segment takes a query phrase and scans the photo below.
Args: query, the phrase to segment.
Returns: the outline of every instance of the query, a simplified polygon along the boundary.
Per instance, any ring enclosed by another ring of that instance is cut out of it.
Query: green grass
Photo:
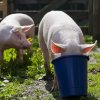
[[[27,54],[25,50],[24,60],[23,64],[19,64],[16,59],[16,53],[15,49],[13,49],[5,50],[4,55],[4,61],[1,60],[0,63],[0,91],[1,89],[0,94],[0,100],[3,99],[5,100],[8,99],[19,96],[21,96],[21,94],[24,90],[25,92],[26,87],[28,87],[28,85],[30,85],[30,80],[36,80],[42,77],[45,73],[44,74],[43,62],[44,62],[41,51],[39,47],[39,45],[37,41],[37,37],[36,39],[35,37],[32,50]],[[6,84],[2,81],[6,80],[10,81],[6,83]],[[29,84],[28,84],[25,83],[29,82]]]
[[[31,51],[27,55],[26,51],[24,57],[24,62],[23,64],[19,64],[16,59],[16,51],[13,49],[6,50],[4,54],[4,62],[0,61],[0,100],[35,100],[41,100],[40,94],[47,94],[42,90],[38,89],[34,89],[33,88],[32,93],[35,93],[35,97],[30,95],[23,95],[23,92],[31,85],[33,85],[33,87],[38,84],[34,84],[35,80],[37,80],[41,78],[45,75],[45,73],[43,65],[44,62],[41,50],[40,50],[38,42],[37,37],[36,37],[33,43],[33,47]],[[100,52],[95,52],[95,48],[94,51],[90,54],[90,58],[93,58],[93,61],[88,63],[88,96],[86,97],[82,97],[81,100],[100,100]],[[48,92],[49,95],[45,96],[44,99],[45,100],[56,100],[55,98],[59,97],[59,93],[57,92],[50,93]],[[92,37],[90,36],[85,36],[85,41],[88,43],[92,43]],[[52,68],[52,65],[51,66]]]
[[[88,91],[89,93],[97,98],[99,99],[97,100],[100,100],[100,53],[93,53],[92,56],[92,58],[93,56],[96,61],[95,63],[91,64],[88,65]]]
[[[94,53],[93,51],[90,55],[90,59],[93,59],[92,63],[89,63],[88,66],[88,93],[92,98],[92,96],[94,97],[89,100],[100,100],[100,52],[96,52],[94,48]],[[92,36],[87,35],[86,37],[85,35],[85,41],[88,43],[92,43]],[[98,46],[95,47],[98,48]]]

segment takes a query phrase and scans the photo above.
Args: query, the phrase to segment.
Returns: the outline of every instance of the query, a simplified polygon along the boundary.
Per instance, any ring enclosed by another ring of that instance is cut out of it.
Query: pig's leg
[[[41,32],[38,33],[39,35],[38,39],[39,37],[40,47],[43,53],[44,61],[44,66],[46,74],[46,76],[44,76],[45,81],[46,80],[48,80],[52,79],[52,76],[50,68],[50,62],[49,53],[46,45],[42,35]]]
[[[57,91],[59,89],[58,84],[57,78],[55,73],[54,72],[54,76],[53,85],[51,91]]]
[[[3,52],[0,48],[0,59],[3,59]]]
[[[54,77],[52,86],[51,91],[57,91],[59,89],[58,84],[58,83],[57,79],[56,74],[54,69]],[[51,54],[52,59],[53,57],[53,55]]]
[[[17,49],[17,59],[19,63],[23,63],[23,49]]]

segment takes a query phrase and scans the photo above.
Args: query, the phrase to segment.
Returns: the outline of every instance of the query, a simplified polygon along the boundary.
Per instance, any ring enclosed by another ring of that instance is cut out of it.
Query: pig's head
[[[32,25],[22,26],[13,26],[8,23],[9,24],[1,23],[0,24],[0,42],[2,45],[3,46],[5,47],[3,48],[11,48],[9,47],[16,48],[26,48],[30,47],[32,43],[31,44],[30,39],[27,39],[26,36],[26,32],[27,34],[29,30],[33,27],[34,27],[33,23]]]
[[[86,54],[86,55],[92,50],[95,45],[96,45],[97,41],[93,44],[80,44],[73,42],[71,44],[71,42],[67,44],[62,44],[56,43],[53,41],[51,41],[51,51],[53,55],[61,54],[62,56],[65,55],[79,55]]]
[[[26,38],[26,34],[31,28],[32,27],[34,26],[32,25],[28,25],[26,26],[17,26],[19,27],[13,26],[13,27],[10,31],[11,36],[9,41],[11,42],[13,43],[11,43],[13,47],[18,48],[24,48],[24,49],[28,48],[33,44]]]

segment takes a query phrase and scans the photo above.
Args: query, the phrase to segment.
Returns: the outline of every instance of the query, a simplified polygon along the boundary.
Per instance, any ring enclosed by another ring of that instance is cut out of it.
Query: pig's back
[[[40,30],[42,25],[43,31],[44,40],[45,40],[48,45],[50,43],[48,42],[50,39],[52,35],[53,34],[61,29],[64,30],[68,30],[66,29],[70,30],[74,30],[80,34],[78,35],[83,35],[80,33],[82,33],[80,28],[79,27],[70,16],[65,13],[61,11],[53,11],[49,12],[45,15],[40,23]]]
[[[61,24],[65,25],[63,24],[68,25],[78,27],[78,26],[70,16],[65,13],[61,11],[50,11],[52,12],[48,12],[43,18],[42,21],[44,26],[52,27],[50,26],[55,25],[63,25]]]
[[[1,23],[8,23],[12,25],[17,25],[15,26],[20,25],[29,25],[34,23],[33,19],[29,16],[25,14],[19,13],[15,14],[13,14],[9,15],[2,20]]]

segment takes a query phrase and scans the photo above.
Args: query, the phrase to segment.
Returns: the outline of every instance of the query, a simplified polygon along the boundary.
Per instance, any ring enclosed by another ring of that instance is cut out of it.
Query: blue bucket
[[[86,96],[87,94],[87,62],[89,59],[89,57],[84,55],[69,55],[71,56],[66,56],[60,57],[52,61],[52,62],[54,65],[55,72],[57,77],[59,87],[60,93],[62,97],[78,96]]]

